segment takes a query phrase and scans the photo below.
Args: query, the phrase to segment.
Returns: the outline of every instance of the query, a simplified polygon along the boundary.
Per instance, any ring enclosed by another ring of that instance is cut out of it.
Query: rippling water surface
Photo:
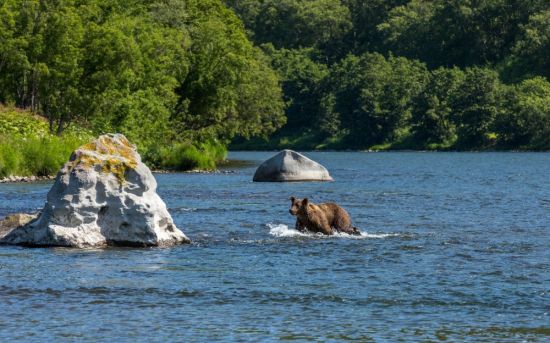
[[[363,341],[367,342],[426,341],[517,342],[550,340],[550,154],[509,153],[308,153],[331,170],[335,183],[251,183],[256,166],[274,153],[234,152],[229,157],[247,162],[227,167],[233,172],[225,174],[157,174],[160,196],[165,200],[176,223],[195,243],[174,248],[85,250],[0,247],[0,341],[184,341]],[[288,196],[309,197],[313,202],[336,201],[349,211],[357,227],[365,231],[361,237],[330,237],[304,236],[290,229],[295,222],[288,212]],[[0,184],[0,217],[13,212],[31,211],[41,207],[51,183]]]

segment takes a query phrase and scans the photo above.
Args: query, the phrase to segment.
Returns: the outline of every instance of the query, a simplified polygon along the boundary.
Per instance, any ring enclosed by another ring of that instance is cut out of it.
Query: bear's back
[[[331,226],[337,228],[346,228],[351,226],[351,220],[349,215],[347,211],[340,206],[335,203],[322,203],[318,205],[322,210],[324,212],[327,219]]]

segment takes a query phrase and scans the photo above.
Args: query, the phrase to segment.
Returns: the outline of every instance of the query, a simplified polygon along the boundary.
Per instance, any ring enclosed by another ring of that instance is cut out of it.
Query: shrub
[[[12,175],[27,176],[33,175],[38,176],[54,175],[69,158],[71,153],[81,145],[89,140],[86,138],[79,138],[72,136],[57,137],[48,135],[43,137],[24,137],[14,136],[12,137],[0,136],[0,177],[4,177]]]
[[[7,176],[14,175],[18,168],[20,161],[20,157],[12,144],[1,137],[0,138],[0,178],[3,178]]]
[[[227,151],[224,145],[214,141],[209,141],[201,144],[194,145],[188,142],[177,143],[169,147],[155,148],[151,150],[156,152],[154,163],[158,163],[159,167],[172,170],[190,170],[195,169],[208,170],[212,170],[216,168],[216,162],[224,160],[226,156]],[[147,156],[151,156],[150,152]]]
[[[0,104],[0,177],[5,177],[13,175],[22,176],[37,176],[54,175],[68,159],[70,155],[76,148],[92,139],[91,132],[75,125],[70,125],[62,137],[49,134],[49,126],[47,120],[28,111]]]
[[[43,136],[48,134],[49,132],[47,120],[38,116],[32,115],[30,112],[19,109],[12,106],[5,106],[0,104],[0,135],[13,136],[19,136],[23,137],[30,136]]]

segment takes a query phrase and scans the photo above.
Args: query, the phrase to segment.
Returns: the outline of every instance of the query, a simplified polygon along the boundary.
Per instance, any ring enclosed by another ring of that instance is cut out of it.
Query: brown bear
[[[319,232],[329,236],[334,233],[333,229],[338,232],[342,232],[353,235],[360,235],[359,229],[352,226],[350,217],[346,210],[334,203],[322,203],[317,205],[309,202],[308,198],[298,199],[294,197],[290,197],[292,204],[289,210],[290,214],[297,217],[295,229],[302,232],[307,230],[313,232]]]

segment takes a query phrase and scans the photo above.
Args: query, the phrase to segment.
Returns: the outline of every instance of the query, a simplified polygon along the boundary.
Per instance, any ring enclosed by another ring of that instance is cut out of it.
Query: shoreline
[[[50,181],[55,179],[56,175],[50,175],[48,176],[11,176],[5,177],[0,179],[0,184],[15,183],[27,183],[45,181]],[[237,172],[234,170],[222,170],[218,169],[212,170],[199,170],[195,169],[193,170],[182,171],[162,170],[155,170],[151,172],[154,174],[233,174]]]
[[[26,183],[42,181],[49,181],[55,179],[55,176],[8,176],[1,179],[0,180],[0,184],[9,183]]]
[[[298,149],[295,151],[308,152],[345,152],[368,153],[449,153],[535,153],[537,154],[550,152],[550,150],[423,150],[405,149],[357,150],[351,149],[347,150],[331,149],[316,149],[310,150],[306,149],[302,150]],[[237,171],[233,169],[225,169],[204,170],[200,169],[184,170],[152,170],[152,174],[235,174]],[[56,175],[40,176],[20,176],[12,175],[0,179],[0,184],[15,183],[26,183],[46,181],[50,181],[55,179]],[[244,150],[235,149],[228,152],[276,152],[281,150],[272,149]],[[225,160],[219,165],[232,165],[232,162],[239,164],[240,160]]]
[[[550,150],[546,149],[539,150],[533,149],[476,149],[469,150],[437,149],[312,149],[290,148],[283,148],[277,149],[229,149],[228,152],[273,152],[288,149],[296,151],[311,152],[350,152],[373,153],[378,153],[409,152],[413,153],[417,152],[426,153],[499,153],[548,153]]]

